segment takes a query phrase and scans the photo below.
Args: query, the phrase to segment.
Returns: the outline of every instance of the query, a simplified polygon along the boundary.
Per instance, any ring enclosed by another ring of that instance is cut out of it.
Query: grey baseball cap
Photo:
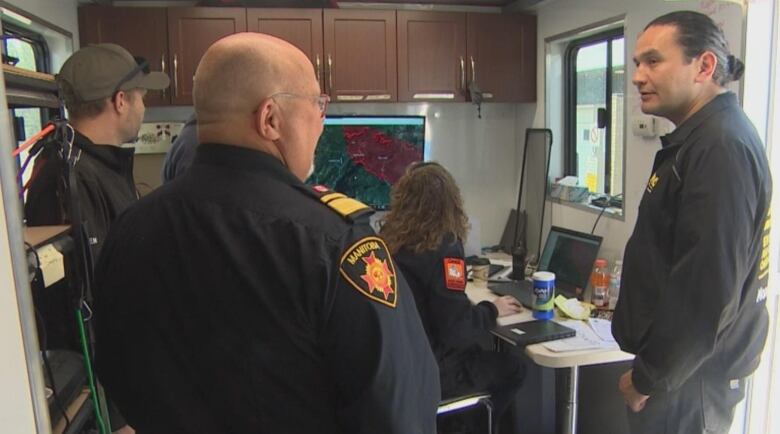
[[[133,57],[127,50],[116,44],[105,43],[89,45],[80,49],[71,55],[63,65],[57,77],[58,84],[62,87],[63,82],[67,83],[72,90],[74,98],[81,102],[92,101],[111,96],[118,90],[124,91],[137,88],[153,90],[159,90],[167,88],[170,83],[169,77],[162,72],[150,71],[148,65],[145,60]]]

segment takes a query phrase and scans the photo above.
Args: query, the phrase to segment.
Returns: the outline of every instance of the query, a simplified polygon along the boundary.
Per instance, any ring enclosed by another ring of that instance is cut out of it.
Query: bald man
[[[409,289],[383,243],[368,226],[369,207],[321,187],[312,188],[302,183],[311,170],[315,146],[321,132],[327,97],[321,94],[311,63],[296,47],[266,35],[244,33],[222,39],[207,50],[196,72],[194,98],[200,140],[194,163],[186,173],[138,202],[117,220],[106,242],[96,276],[100,296],[96,301],[97,363],[102,382],[138,433],[364,433],[433,434],[439,394],[438,370]]]

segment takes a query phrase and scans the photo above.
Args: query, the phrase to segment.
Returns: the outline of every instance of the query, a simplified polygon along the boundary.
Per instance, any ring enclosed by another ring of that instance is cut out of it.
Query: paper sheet
[[[602,340],[590,326],[585,321],[575,320],[563,320],[555,322],[573,329],[577,332],[574,337],[546,342],[541,344],[550,351],[557,352],[576,351],[594,349],[607,349],[618,348],[617,343]]]
[[[63,256],[51,243],[44,246],[36,249],[39,261],[45,288],[65,277]]]
[[[590,326],[602,341],[607,342],[615,343],[616,342],[612,334],[611,329],[611,321],[601,318],[589,318],[588,323]]]

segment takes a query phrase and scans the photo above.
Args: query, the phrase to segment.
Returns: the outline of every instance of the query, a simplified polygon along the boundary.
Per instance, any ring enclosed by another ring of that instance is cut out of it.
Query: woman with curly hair
[[[389,247],[396,263],[411,288],[430,343],[439,364],[443,399],[472,392],[487,391],[491,393],[497,420],[512,401],[524,378],[525,368],[521,360],[508,352],[499,353],[482,349],[478,342],[489,340],[489,330],[495,326],[497,317],[518,312],[522,308],[515,298],[506,296],[472,305],[465,294],[466,274],[463,245],[467,233],[468,225],[459,188],[450,173],[437,162],[425,162],[412,165],[393,188],[391,195],[391,209],[384,220],[381,232]]]

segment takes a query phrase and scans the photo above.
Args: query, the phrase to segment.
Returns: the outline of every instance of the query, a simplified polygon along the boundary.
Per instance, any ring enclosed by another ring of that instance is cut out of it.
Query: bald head
[[[196,72],[194,86],[194,102],[198,125],[198,141],[251,148],[268,153],[277,158],[299,179],[305,179],[312,166],[317,140],[322,131],[322,99],[311,62],[298,48],[278,38],[256,33],[241,33],[221,39],[209,48],[202,59]]]
[[[261,100],[279,92],[299,92],[314,78],[314,71],[308,59],[299,49],[285,41],[268,35],[256,33],[239,33],[219,40],[206,51],[197,69],[194,80],[194,104],[199,126],[223,123],[233,124],[241,118],[249,118]]]

